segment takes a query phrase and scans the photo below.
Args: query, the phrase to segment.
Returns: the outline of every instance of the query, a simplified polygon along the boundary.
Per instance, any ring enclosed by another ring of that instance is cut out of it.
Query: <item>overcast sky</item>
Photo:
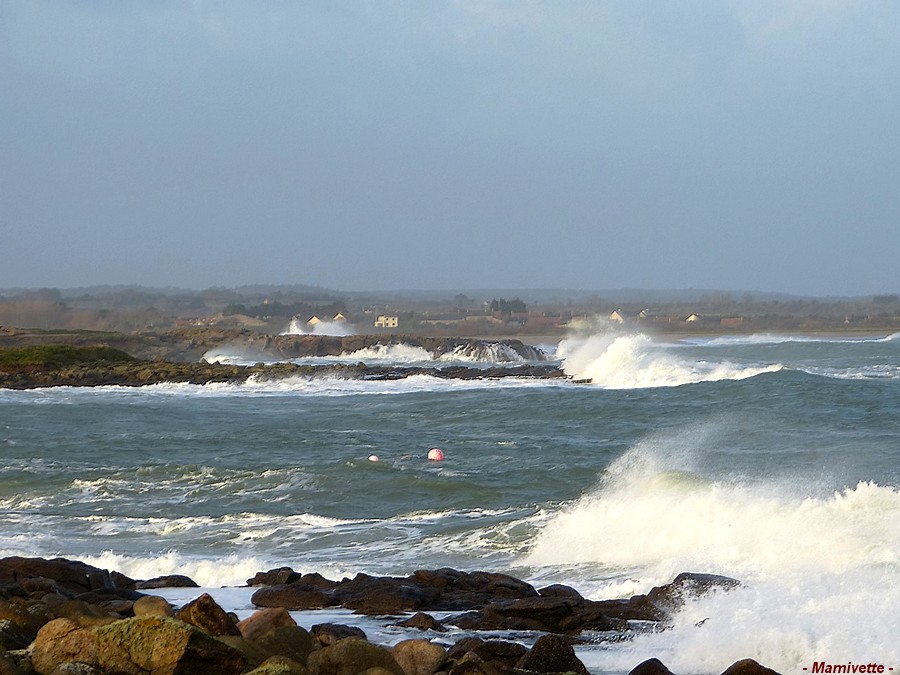
[[[758,290],[814,295],[854,295],[900,291],[900,2],[884,0],[519,2],[493,0],[264,2],[135,0],[0,1],[0,287],[69,287],[100,284],[196,287],[308,283],[339,289],[610,288]]]

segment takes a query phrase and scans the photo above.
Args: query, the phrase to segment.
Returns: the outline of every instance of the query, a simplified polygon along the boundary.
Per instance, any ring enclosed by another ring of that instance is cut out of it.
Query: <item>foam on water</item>
[[[571,337],[562,341],[557,350],[557,357],[562,359],[564,371],[576,379],[587,380],[610,389],[630,389],[637,388],[670,387],[699,382],[744,379],[768,372],[776,372],[782,369],[781,364],[739,365],[725,361],[717,362],[690,360],[663,345],[655,343],[645,334],[623,335],[612,333],[601,333],[588,336]]]
[[[751,657],[780,672],[798,672],[814,660],[883,662],[899,660],[896,608],[900,600],[900,489],[867,481],[815,497],[812,486],[793,483],[753,485],[705,479],[695,470],[703,460],[677,449],[668,457],[657,442],[637,445],[611,466],[596,489],[548,519],[522,562],[534,568],[596,568],[591,595],[597,599],[643,593],[685,571],[720,573],[739,579],[743,585],[736,591],[718,593],[690,603],[676,616],[672,630],[640,636],[621,648],[591,652],[588,665],[599,670],[626,671],[648,655],[656,656],[675,672],[720,672],[736,659]],[[621,571],[605,583],[598,581],[611,570]]]

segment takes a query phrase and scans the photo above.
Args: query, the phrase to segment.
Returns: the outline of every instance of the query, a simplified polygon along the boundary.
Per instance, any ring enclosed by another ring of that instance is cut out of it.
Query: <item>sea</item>
[[[422,375],[387,381],[314,377],[229,384],[0,390],[0,556],[67,557],[143,579],[169,574],[187,574],[228,609],[246,617],[253,609],[246,581],[257,572],[284,566],[337,579],[357,574],[400,575],[441,567],[509,573],[535,585],[568,584],[590,599],[624,598],[667,583],[682,571],[726,575],[742,582],[738,588],[689,600],[664,630],[585,634],[575,650],[592,673],[626,673],[645,658],[658,657],[675,673],[719,673],[736,660],[750,657],[781,673],[808,673],[815,663],[900,665],[900,335],[836,336],[765,334],[674,338],[599,326],[538,346],[570,379],[445,379]],[[504,347],[434,359],[419,348],[400,344],[300,362],[486,367],[519,364],[519,356]],[[335,621],[362,626],[371,639],[389,644],[420,634],[339,609],[294,613],[300,626]],[[195,588],[154,590],[177,604],[198,596]],[[241,364],[241,354],[224,347],[208,359]],[[451,645],[463,632],[425,634]],[[497,633],[528,644],[535,634]],[[443,461],[428,460],[432,448],[442,450]]]

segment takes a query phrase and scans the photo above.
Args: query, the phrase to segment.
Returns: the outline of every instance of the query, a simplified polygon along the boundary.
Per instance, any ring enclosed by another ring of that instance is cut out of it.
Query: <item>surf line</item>
[[[833,664],[822,661],[814,661],[811,670],[812,673],[833,674],[879,673],[883,673],[887,671],[893,671],[895,668],[878,663],[856,664],[850,662],[843,664]],[[801,670],[806,671],[810,670],[806,666]]]

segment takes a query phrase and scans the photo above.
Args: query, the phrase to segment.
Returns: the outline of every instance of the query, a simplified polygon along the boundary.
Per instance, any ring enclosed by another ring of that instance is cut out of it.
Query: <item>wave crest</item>
[[[692,361],[672,353],[665,345],[656,344],[645,334],[621,335],[603,333],[582,337],[567,338],[560,343],[557,354],[562,360],[564,372],[576,379],[585,380],[612,389],[624,389],[678,386],[695,382],[744,379],[768,372],[775,372],[784,368],[780,363],[757,366],[743,366],[727,362]]]

